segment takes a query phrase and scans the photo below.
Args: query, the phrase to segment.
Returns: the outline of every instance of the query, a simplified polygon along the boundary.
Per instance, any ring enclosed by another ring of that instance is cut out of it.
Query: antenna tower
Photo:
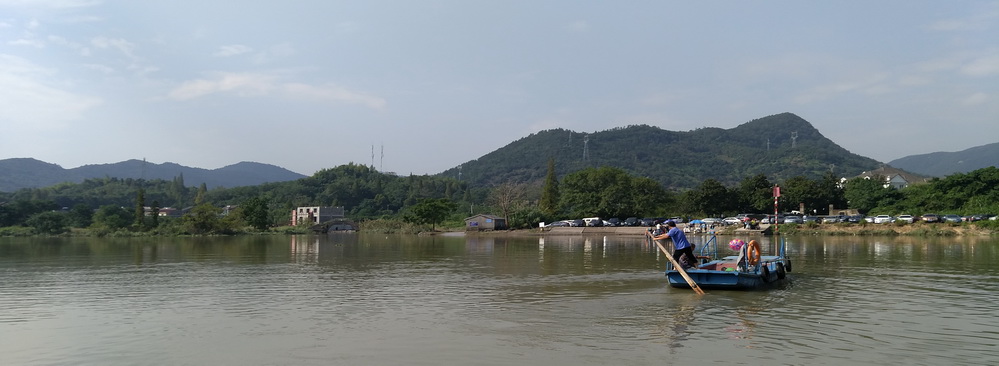
[[[583,157],[583,161],[587,161],[588,159],[588,143],[589,137],[588,135],[584,135],[584,142]]]
[[[382,143],[381,148],[380,163],[379,167],[379,171],[383,171],[384,152],[384,146]]]
[[[798,135],[797,131],[793,131],[792,133],[791,131],[791,136],[792,142],[791,146],[793,149],[796,145],[796,140],[798,136]]]
[[[371,167],[374,167],[374,147],[372,143],[371,148]]]
[[[463,164],[462,166],[461,164],[457,167],[458,171],[458,179],[459,181],[461,180],[462,170],[461,172]]]

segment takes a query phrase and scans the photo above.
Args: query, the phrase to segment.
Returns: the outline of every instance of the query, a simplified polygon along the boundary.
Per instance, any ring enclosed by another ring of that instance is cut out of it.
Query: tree
[[[503,218],[511,219],[511,212],[518,208],[523,202],[525,193],[526,185],[506,182],[493,189],[489,197],[489,201],[501,211]]]
[[[737,191],[740,205],[739,211],[744,212],[752,212],[756,213],[769,212],[773,207],[773,185],[762,173],[757,175],[745,178],[740,184]]]
[[[422,199],[415,205],[411,207],[411,215],[407,217],[407,220],[413,222],[421,224],[431,224],[433,232],[436,230],[436,224],[440,223],[449,215],[457,209],[457,204],[447,198],[441,199]]]
[[[891,204],[894,189],[890,187],[885,187],[885,178],[877,175],[869,178],[859,177],[848,180],[845,184],[844,191],[844,195],[850,208],[857,209],[860,213],[865,214],[882,204],[886,205]],[[934,208],[926,208],[931,210]]]
[[[697,188],[684,197],[692,201],[687,205],[696,212],[715,216],[732,212],[737,208],[738,203],[734,195],[723,185],[719,181],[712,179],[707,179]]]
[[[132,213],[122,207],[114,205],[104,205],[97,210],[93,216],[93,225],[98,226],[105,227],[112,230],[115,230],[126,227],[132,222]]]
[[[136,195],[136,200],[134,220],[134,224],[137,228],[141,228],[144,226],[145,210],[145,193],[144,189],[140,188]]]
[[[68,221],[65,213],[50,211],[46,212],[38,213],[31,216],[26,222],[27,225],[35,229],[38,233],[49,234],[60,234],[66,231],[68,227]]]
[[[560,185],[560,204],[568,214],[575,217],[586,217],[590,216],[607,217],[625,217],[657,210],[665,211],[664,204],[671,200],[659,184],[651,179],[631,176],[621,169],[609,167],[589,168],[566,175]]]
[[[201,183],[201,184],[198,189],[195,198],[195,204],[198,205],[203,204],[208,191],[206,183]]]
[[[268,214],[268,204],[262,197],[252,197],[243,202],[240,206],[243,217],[247,224],[262,232],[267,229],[269,225]]]
[[[548,161],[548,167],[539,203],[539,207],[542,213],[550,219],[554,219],[558,212],[559,192],[558,181],[555,172],[555,160],[551,157]]]
[[[205,203],[196,206],[186,215],[182,218],[187,230],[192,234],[210,234],[220,231],[221,225],[220,217],[221,209],[210,204]]]
[[[152,203],[151,212],[151,227],[155,228],[159,226],[159,218],[160,208],[161,208],[158,200],[154,200]]]
[[[67,217],[69,225],[73,227],[82,228],[90,226],[92,223],[93,211],[91,207],[86,204],[80,203],[73,206],[70,210]]]

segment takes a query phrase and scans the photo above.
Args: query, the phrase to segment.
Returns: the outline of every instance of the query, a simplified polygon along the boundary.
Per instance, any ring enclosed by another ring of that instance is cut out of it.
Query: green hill
[[[897,159],[888,163],[892,166],[919,174],[942,177],[957,173],[965,173],[992,166],[999,166],[999,142],[966,149],[958,152],[936,152],[927,154],[913,155]]]
[[[878,161],[851,153],[825,137],[807,121],[792,113],[783,113],[750,121],[731,129],[707,128],[679,132],[646,125],[635,125],[587,134],[561,129],[545,130],[520,139],[481,157],[439,174],[459,178],[472,186],[491,186],[507,182],[529,182],[544,179],[548,158],[554,158],[559,176],[588,167],[610,166],[620,168],[632,174],[648,177],[661,182],[668,188],[683,189],[695,187],[706,179],[715,179],[727,185],[734,185],[749,175],[764,174],[772,180],[779,181],[799,175],[814,179],[830,171],[838,176],[851,177],[882,165]]]

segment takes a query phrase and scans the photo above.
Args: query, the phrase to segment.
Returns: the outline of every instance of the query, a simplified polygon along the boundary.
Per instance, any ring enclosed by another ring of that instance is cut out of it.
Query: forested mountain
[[[882,165],[877,161],[851,153],[825,137],[807,121],[791,113],[783,113],[754,120],[730,129],[704,128],[682,132],[665,130],[647,125],[634,125],[588,134],[559,129],[538,132],[476,159],[441,173],[445,176],[457,177],[473,186],[493,186],[508,182],[520,183],[540,180],[545,176],[548,158],[555,159],[556,171],[559,176],[589,167],[609,166],[623,169],[631,174],[647,177],[663,183],[668,189],[687,189],[695,187],[708,178],[730,186],[749,176],[763,174],[776,182],[799,176],[816,179],[831,170],[836,176],[850,177]]]
[[[919,174],[938,177],[942,177],[955,173],[965,173],[979,169],[994,166],[999,167],[999,143],[993,143],[955,152],[936,152],[927,154],[913,155],[894,160],[889,162],[891,166]]]
[[[11,192],[24,188],[39,188],[66,182],[78,183],[90,178],[100,178],[141,179],[151,180],[160,179],[169,181],[182,176],[186,186],[195,187],[205,183],[209,188],[258,185],[263,183],[296,180],[306,176],[273,165],[251,162],[243,162],[212,170],[182,166],[174,163],[155,164],[135,159],[112,164],[104,164],[86,165],[71,169],[65,169],[56,164],[52,164],[29,158],[0,159],[0,192]]]

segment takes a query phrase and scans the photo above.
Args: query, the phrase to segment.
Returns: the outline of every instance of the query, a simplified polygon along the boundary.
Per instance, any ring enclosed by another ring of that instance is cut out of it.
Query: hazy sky
[[[434,174],[481,156],[537,131],[558,128],[591,133],[637,123],[680,132],[702,127],[730,128],[767,115],[790,111],[811,122],[823,134],[850,151],[885,162],[908,155],[946,151],[999,142],[999,1],[546,1],[542,0],[442,1],[212,1],[0,0],[0,158],[31,157],[67,168],[135,159],[213,169],[247,160],[277,165],[304,174],[352,162],[402,174]]]

